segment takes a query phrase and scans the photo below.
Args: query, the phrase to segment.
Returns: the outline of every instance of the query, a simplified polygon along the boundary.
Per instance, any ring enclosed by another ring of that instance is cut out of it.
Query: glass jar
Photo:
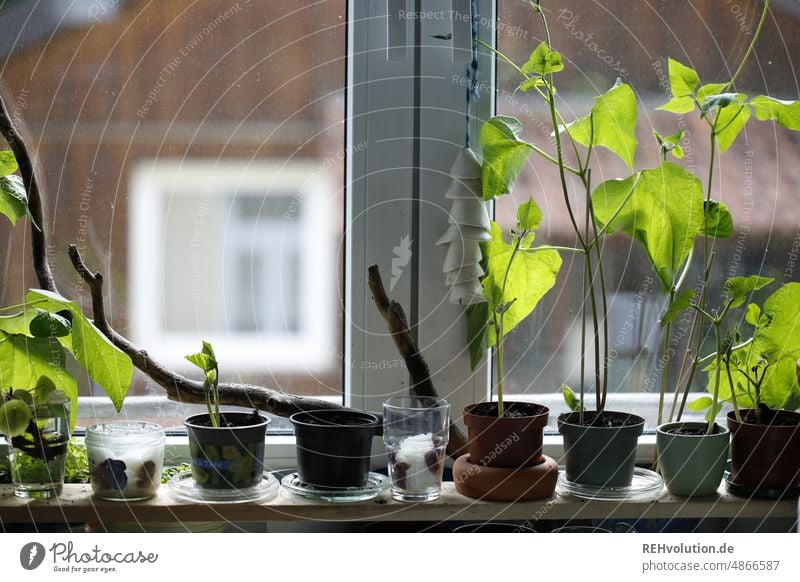
[[[9,462],[15,496],[24,498],[43,499],[59,496],[62,492],[67,448],[70,436],[68,407],[60,402],[49,405],[31,406],[31,421],[26,431],[21,435],[5,439],[9,445]]]
[[[89,459],[90,481],[94,494],[103,499],[132,501],[146,499],[155,495],[160,484],[166,439],[163,427],[157,424],[142,422],[114,422],[97,424],[87,428],[85,442]]]

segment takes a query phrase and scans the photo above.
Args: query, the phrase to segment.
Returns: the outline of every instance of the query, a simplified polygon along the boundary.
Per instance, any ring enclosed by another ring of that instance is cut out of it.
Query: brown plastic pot
[[[464,421],[468,430],[468,447],[470,462],[487,467],[515,468],[532,466],[541,462],[543,431],[548,422],[549,410],[546,406],[524,402],[505,402],[506,413],[530,412],[523,416],[512,417],[506,416],[499,418],[496,414],[491,414],[491,407],[496,403],[480,403],[467,406],[464,412]]]
[[[749,409],[740,410],[742,422],[736,420],[734,412],[727,413],[727,424],[731,434],[731,469],[730,482],[736,486],[755,489],[783,490],[800,486],[800,413],[785,410],[777,411],[781,416],[796,419],[796,424],[792,426],[780,426],[747,422],[748,414],[753,412]]]

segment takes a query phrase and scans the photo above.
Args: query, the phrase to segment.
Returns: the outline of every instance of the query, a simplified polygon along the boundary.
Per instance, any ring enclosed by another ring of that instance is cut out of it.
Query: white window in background
[[[185,369],[184,354],[194,352],[202,338],[213,343],[219,359],[242,374],[325,372],[336,365],[334,292],[323,287],[335,281],[338,235],[330,226],[332,187],[317,165],[294,162],[283,164],[210,160],[166,161],[141,162],[132,174],[130,202],[130,321],[132,338],[168,366]]]

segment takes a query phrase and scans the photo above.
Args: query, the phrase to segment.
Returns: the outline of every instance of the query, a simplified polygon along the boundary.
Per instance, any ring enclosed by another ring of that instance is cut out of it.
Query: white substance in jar
[[[163,464],[165,437],[163,428],[156,424],[137,422],[121,422],[95,425],[87,429],[86,445],[88,454],[91,485],[95,494],[104,499],[118,499],[131,500],[144,499],[154,496],[159,485]]]
[[[409,492],[424,492],[431,488],[438,488],[441,477],[440,453],[436,449],[431,432],[408,437],[401,441],[399,450],[395,454],[396,467],[404,471],[403,489]]]

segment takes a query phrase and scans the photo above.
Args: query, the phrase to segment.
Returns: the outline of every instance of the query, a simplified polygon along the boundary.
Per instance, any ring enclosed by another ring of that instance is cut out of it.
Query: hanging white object
[[[482,196],[481,181],[481,164],[472,150],[468,148],[463,148],[452,165],[450,175],[452,180],[445,194],[446,199],[452,200],[447,230],[437,241],[436,245],[447,245],[448,249],[443,268],[446,286],[450,287],[450,301],[462,305],[481,303],[486,301],[482,294],[480,279],[484,272],[480,265],[481,257],[480,243],[492,240],[489,233],[490,221]]]

